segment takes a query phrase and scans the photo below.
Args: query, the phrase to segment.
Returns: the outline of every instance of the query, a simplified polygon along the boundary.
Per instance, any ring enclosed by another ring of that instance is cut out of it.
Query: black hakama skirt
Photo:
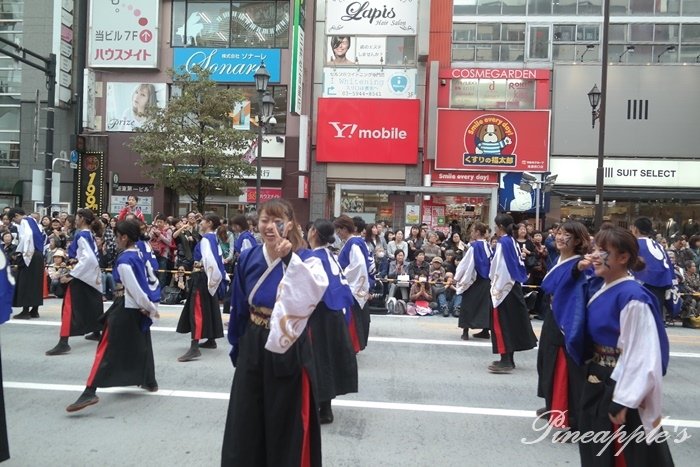
[[[86,386],[103,387],[130,386],[157,387],[151,337],[147,322],[148,318],[137,309],[125,308],[124,297],[118,297],[103,317],[104,326],[102,337],[98,345],[94,362]]]
[[[548,411],[552,411],[549,418],[550,422],[559,428],[571,427],[574,431],[578,428],[577,419],[583,383],[585,378],[583,368],[577,365],[569,356],[565,348],[564,336],[558,327],[551,311],[545,317],[540,335],[537,359],[538,381],[537,396],[545,399],[545,406]]]
[[[217,295],[211,296],[208,290],[207,283],[207,277],[204,272],[198,271],[191,274],[191,290],[182,310],[176,330],[179,333],[190,333],[193,340],[222,338],[224,335],[222,318]]]
[[[458,322],[458,326],[463,329],[488,329],[490,325],[490,320],[492,308],[492,301],[490,293],[491,284],[489,279],[482,278],[477,276],[476,280],[467,290],[463,292],[460,313]]]
[[[494,354],[501,354],[532,349],[537,345],[537,339],[532,328],[527,307],[523,296],[521,284],[516,282],[512,289],[501,303],[492,310],[489,326],[491,330],[492,348]]]
[[[10,458],[8,435],[7,429],[3,387],[1,355],[0,357],[0,463]]]
[[[354,300],[352,309],[351,326],[354,327],[357,344],[359,347],[359,351],[364,350],[367,345],[369,336],[370,324],[371,320],[370,316],[368,303],[365,303],[365,306],[361,308],[358,303]]]
[[[312,346],[317,379],[316,383],[317,391],[317,398],[319,402],[327,402],[339,395],[358,392],[358,370],[356,354],[352,344],[350,334],[343,313],[329,310],[322,301],[313,313],[309,320],[308,325]]]
[[[221,467],[242,466],[297,467],[322,466],[320,426],[317,407],[318,403],[313,388],[313,370],[314,364],[311,346],[305,333],[283,354],[277,354],[264,349],[270,330],[250,322],[239,342],[239,353],[230,396],[222,450]]]
[[[13,299],[13,307],[35,307],[43,305],[43,290],[45,266],[43,257],[41,252],[35,250],[32,256],[29,266],[25,264],[23,259],[20,260],[17,270],[15,291]]]
[[[674,465],[668,445],[662,432],[659,437],[649,445],[638,433],[644,433],[638,410],[628,408],[624,427],[622,428],[631,439],[625,438],[622,443],[610,442],[610,437],[618,427],[611,422],[608,414],[613,395],[615,382],[610,377],[614,368],[602,366],[594,362],[590,362],[584,371],[587,376],[595,376],[600,382],[594,383],[586,380],[583,384],[581,404],[578,420],[580,433],[584,435],[588,432],[592,432],[609,434],[604,441],[602,436],[596,436],[587,442],[578,441],[579,452],[582,467],[613,467],[620,464],[615,462],[615,453],[621,450],[624,457],[625,465],[637,467],[668,467]]]
[[[99,331],[103,328],[100,319],[104,315],[102,293],[86,283],[74,277],[67,285],[65,294],[62,305],[61,318],[60,337],[65,337],[82,335]]]

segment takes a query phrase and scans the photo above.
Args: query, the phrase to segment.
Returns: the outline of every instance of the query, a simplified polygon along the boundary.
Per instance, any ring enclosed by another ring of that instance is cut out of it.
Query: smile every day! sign
[[[217,82],[236,83],[255,83],[254,75],[263,60],[267,70],[270,74],[270,83],[279,83],[281,79],[280,66],[281,56],[280,49],[229,49],[193,48],[174,48],[173,68],[177,71],[184,70],[191,73],[194,66],[198,66],[207,69],[211,72],[211,79]]]

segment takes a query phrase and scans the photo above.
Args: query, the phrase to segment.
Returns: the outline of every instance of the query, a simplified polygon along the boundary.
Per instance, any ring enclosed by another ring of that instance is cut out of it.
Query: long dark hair
[[[335,230],[333,224],[329,220],[325,219],[318,219],[313,222],[313,227],[316,231],[318,235],[319,241],[323,246],[331,244],[335,242],[335,236],[334,234]]]
[[[512,217],[508,214],[504,213],[499,213],[495,218],[494,222],[497,227],[501,227],[506,233],[508,235],[512,237],[514,229],[514,221]]]
[[[114,229],[115,230],[115,234],[126,235],[128,239],[130,244],[136,243],[141,237],[141,228],[139,223],[133,220],[124,220],[117,223]]]
[[[96,217],[92,210],[85,208],[81,208],[76,212],[76,216],[79,216],[87,223],[94,235],[99,237],[103,235],[104,225],[100,219]]]
[[[365,230],[364,240],[368,243],[372,243],[376,242],[376,240],[375,236],[372,231],[372,228],[376,225],[372,223],[366,225]]]
[[[219,216],[215,214],[211,213],[208,213],[203,216],[203,220],[204,219],[212,223],[212,232],[216,232],[218,228],[221,224],[221,220]]]

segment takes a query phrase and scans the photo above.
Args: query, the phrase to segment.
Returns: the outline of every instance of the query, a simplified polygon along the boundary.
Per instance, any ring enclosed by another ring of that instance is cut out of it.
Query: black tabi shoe
[[[487,329],[483,330],[478,333],[472,334],[472,337],[482,339],[490,339],[490,334],[489,330],[485,330]]]
[[[63,342],[59,342],[55,347],[45,352],[45,355],[49,356],[53,356],[65,354],[69,352],[70,352],[71,348],[68,344]]]
[[[31,317],[30,312],[26,310],[24,310],[18,314],[13,316],[13,319],[18,319],[29,320]]]
[[[493,362],[490,366],[489,364],[488,370],[493,373],[500,374],[507,374],[511,372],[515,367],[515,365],[511,363],[507,363],[498,361],[499,362]]]
[[[188,362],[196,359],[201,356],[201,352],[197,343],[193,343],[188,351],[177,359],[180,362]]]
[[[93,332],[93,333],[86,335],[85,338],[87,340],[96,341],[100,341],[101,336],[100,332]]]
[[[461,340],[463,340],[468,341],[470,338],[468,333],[468,329],[465,329],[462,334],[461,336]]]
[[[156,382],[151,385],[145,385],[141,386],[141,388],[149,392],[157,392],[159,388]]]
[[[77,400],[66,408],[66,412],[75,412],[83,409],[87,407],[99,403],[99,397],[92,391],[86,389]]]
[[[38,311],[31,311],[30,310],[29,317],[34,319],[35,318],[40,318]]]
[[[210,349],[215,349],[217,348],[217,344],[215,340],[213,339],[209,339],[203,343],[198,344],[199,348]]]

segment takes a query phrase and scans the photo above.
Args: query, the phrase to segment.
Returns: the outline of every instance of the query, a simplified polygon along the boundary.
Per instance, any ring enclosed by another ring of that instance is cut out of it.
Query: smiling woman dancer
[[[300,255],[308,254],[290,203],[280,199],[267,201],[261,208],[258,225],[264,243],[242,252],[237,264],[233,283],[228,338],[232,345],[231,358],[235,367],[222,450],[221,466],[321,466],[320,427],[315,396],[309,374],[314,368],[313,356],[306,328],[307,321],[326,291],[328,279],[320,259],[312,256],[304,261]]]
[[[537,396],[545,399],[545,408],[538,411],[539,414],[549,412],[549,421],[557,428],[571,427],[574,431],[578,428],[576,417],[584,378],[581,366],[581,335],[574,333],[572,328],[585,316],[587,276],[579,270],[579,265],[588,251],[590,236],[585,226],[577,221],[564,222],[555,233],[555,243],[560,255],[558,262],[547,274],[543,280],[541,286],[544,292],[551,296],[551,311],[545,315],[540,337],[537,366],[538,372],[538,385]]]
[[[103,335],[97,349],[95,359],[84,391],[76,401],[67,407],[67,412],[75,412],[100,402],[96,392],[96,387],[108,387],[138,385],[150,392],[154,392],[158,390],[155,374],[153,353],[150,332],[151,318],[158,318],[157,303],[152,301],[145,264],[135,244],[139,237],[139,225],[133,221],[120,221],[115,228],[115,239],[119,248],[124,249],[116,260],[113,271],[116,286],[114,303],[105,314]]]
[[[648,466],[661,467],[673,465],[673,461],[661,427],[662,407],[662,378],[666,371],[669,359],[669,343],[656,298],[629,274],[630,270],[640,270],[645,266],[639,255],[639,246],[634,236],[628,230],[615,226],[604,226],[596,235],[594,253],[586,259],[593,265],[595,274],[604,280],[604,286],[592,296],[588,303],[586,318],[586,342],[591,342],[593,357],[586,369],[587,378],[583,388],[579,426],[581,433],[596,432],[593,440],[578,443],[582,466],[600,467],[623,465],[638,467]],[[632,437],[620,443],[602,439],[602,435],[612,435],[619,427]]]
[[[76,216],[76,225],[78,232],[68,248],[69,264],[73,265],[69,275],[65,277],[69,280],[63,301],[61,313],[60,340],[55,347],[46,351],[46,355],[53,356],[68,353],[71,349],[68,343],[69,337],[92,333],[85,337],[90,340],[99,340],[101,325],[98,321],[103,314],[102,287],[102,272],[99,267],[98,252],[93,234],[101,235],[103,223],[88,209],[78,209]]]

